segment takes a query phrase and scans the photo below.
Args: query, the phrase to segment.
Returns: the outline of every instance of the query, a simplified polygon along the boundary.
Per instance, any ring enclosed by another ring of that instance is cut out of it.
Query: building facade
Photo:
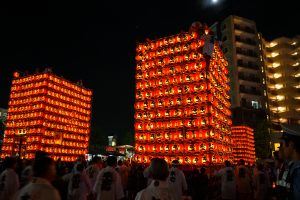
[[[92,91],[72,82],[68,81],[49,72],[44,72],[36,74],[20,77],[19,73],[15,73],[11,88],[5,134],[1,157],[18,155],[22,158],[30,159],[34,158],[34,155],[37,150],[47,151],[55,160],[59,158],[63,161],[72,161],[76,160],[78,156],[84,156],[87,152],[90,129]]]
[[[228,61],[228,65],[230,81],[230,89],[231,105],[233,124],[236,125],[246,124],[254,127],[260,121],[267,119],[268,110],[265,71],[260,48],[260,37],[257,31],[255,22],[241,17],[231,15],[219,23],[215,23],[211,28],[217,33],[218,37],[222,42],[222,49]]]
[[[209,34],[210,30],[202,28],[200,23],[195,23],[193,27],[193,31],[182,33],[155,40],[151,40],[137,45],[136,68],[136,91],[135,114],[135,136],[136,142],[135,146],[136,152],[135,159],[139,162],[143,163],[150,162],[151,158],[156,157],[164,158],[168,163],[177,158],[181,164],[188,165],[199,165],[222,164],[226,160],[232,160],[231,127],[231,119],[229,90],[227,72],[227,62],[217,42],[212,42],[213,36]]]
[[[280,124],[300,124],[300,35],[293,38],[280,37],[269,42],[264,40],[263,42],[264,58],[265,62],[267,79],[268,91],[268,99],[270,107],[270,116],[271,120],[275,134],[273,139],[276,141],[280,135],[278,132],[280,129]]]

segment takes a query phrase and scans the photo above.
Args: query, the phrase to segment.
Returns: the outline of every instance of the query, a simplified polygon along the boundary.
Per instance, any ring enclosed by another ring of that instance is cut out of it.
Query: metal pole
[[[20,136],[19,150],[19,158],[21,158],[21,154],[22,144],[22,136]]]

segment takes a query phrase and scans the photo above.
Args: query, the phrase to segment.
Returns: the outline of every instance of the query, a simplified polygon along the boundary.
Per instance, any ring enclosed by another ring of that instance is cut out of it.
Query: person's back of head
[[[245,166],[243,165],[245,165],[245,161],[242,159],[239,160],[239,165]]]
[[[99,164],[97,163],[101,162],[101,158],[97,156],[96,156],[92,159],[91,163],[92,162],[91,164]]]
[[[198,169],[194,168],[193,171],[193,175],[196,176],[200,173],[199,172]]]
[[[109,155],[111,156],[108,156],[106,161],[107,165],[112,167],[116,166],[117,162],[117,158],[115,156]]]
[[[206,170],[203,166],[200,170],[201,174],[205,174]]]
[[[35,160],[36,158],[47,157],[48,155],[48,153],[47,152],[38,150],[38,151],[35,152]]]
[[[264,167],[265,166],[261,163],[259,163],[257,164],[257,168],[259,171],[263,171]]]
[[[231,167],[231,165],[230,161],[226,160],[225,163],[226,168],[227,167]]]
[[[6,157],[4,161],[4,166],[7,170],[7,168],[15,169],[16,167],[17,162],[16,158],[12,157]]]
[[[155,158],[151,160],[150,168],[149,169],[153,179],[156,180],[164,181],[168,178],[169,174],[169,172],[168,165],[164,159],[159,158]]]
[[[119,160],[118,162],[118,166],[121,166],[123,164],[122,160]]]
[[[39,177],[44,178],[50,181],[55,177],[56,173],[56,167],[54,162],[53,159],[47,156],[44,156],[45,154],[43,156],[39,156],[36,158],[35,159],[33,163],[33,176],[35,177]]]
[[[172,165],[174,168],[178,168],[179,164],[180,164],[178,160],[174,160],[172,161]]]
[[[80,164],[77,165],[76,168],[77,171],[82,172],[84,169],[84,165],[80,163]]]

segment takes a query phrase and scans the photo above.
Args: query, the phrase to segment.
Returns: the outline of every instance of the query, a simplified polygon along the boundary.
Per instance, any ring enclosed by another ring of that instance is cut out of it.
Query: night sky
[[[205,22],[209,25],[231,14],[242,16],[256,21],[258,30],[263,33],[264,37],[269,40],[281,36],[287,36],[291,37],[300,33],[299,27],[300,13],[296,1],[288,0],[283,1],[249,0],[219,0],[218,4],[212,6],[209,0],[173,0],[147,1],[143,0],[137,1],[130,0],[122,1],[103,0],[92,3],[85,3],[89,1],[81,1],[77,4],[71,3],[43,3],[39,1],[31,2],[26,1],[18,2],[14,1],[0,6],[0,107],[7,108],[9,92],[12,75],[15,70],[26,71],[33,73],[38,68],[42,70],[46,67],[52,67],[55,73],[72,81],[83,80],[83,85],[94,90],[92,126],[100,128],[108,132],[117,134],[121,136],[124,132],[133,131],[134,111],[133,107],[135,95],[135,46],[138,41],[143,42],[147,38],[153,39],[177,33],[183,30],[187,30],[192,22],[197,21]]]

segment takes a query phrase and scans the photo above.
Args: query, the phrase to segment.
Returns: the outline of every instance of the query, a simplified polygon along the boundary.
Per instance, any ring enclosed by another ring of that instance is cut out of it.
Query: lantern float
[[[253,129],[247,126],[233,126],[232,129],[232,137],[234,144],[233,149],[234,163],[237,164],[240,159],[246,160],[245,161],[245,163],[249,165],[255,164],[256,159],[255,157],[255,153],[254,134]]]
[[[17,155],[21,149],[21,158],[33,159],[36,150],[42,150],[47,152],[52,158],[56,159],[60,158],[63,161],[74,161],[79,156],[84,156],[87,152],[90,128],[92,91],[72,82],[68,81],[49,72],[36,74],[21,77],[15,73],[12,82],[8,111],[4,142],[2,148],[2,152],[1,157]],[[22,137],[22,148],[20,146],[20,137]]]
[[[136,158],[137,162],[144,162],[143,158],[158,157],[163,158],[170,162],[174,159],[179,159],[182,164],[204,165],[215,164],[220,164],[227,160],[232,160],[231,125],[230,99],[228,93],[229,91],[227,62],[217,42],[211,43],[211,39],[207,39],[207,35],[197,32],[185,32],[175,35],[155,40],[147,40],[147,42],[138,44],[136,50],[136,93],[135,112]],[[212,53],[208,56],[206,48],[212,45]],[[140,148],[140,146],[148,146],[151,148]],[[151,137],[143,137],[147,135]]]

